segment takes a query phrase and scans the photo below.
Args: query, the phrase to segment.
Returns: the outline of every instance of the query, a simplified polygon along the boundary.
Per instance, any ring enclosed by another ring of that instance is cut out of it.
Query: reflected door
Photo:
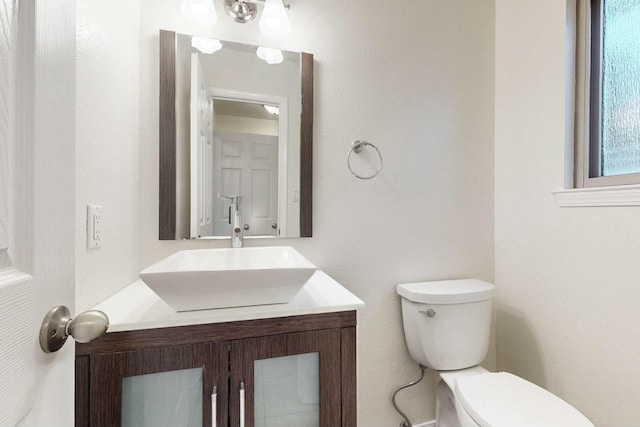
[[[230,406],[232,427],[243,425],[239,421],[243,418],[245,427],[333,427],[341,425],[341,392],[340,375],[336,375],[340,370],[340,332],[337,329],[271,336],[233,342],[232,348],[232,365]]]
[[[213,231],[212,214],[213,201],[212,182],[213,135],[213,101],[208,90],[201,61],[197,53],[192,54],[191,68],[192,74],[191,79],[190,134],[191,194],[191,219],[190,230],[191,238],[211,235]]]
[[[216,132],[213,162],[214,172],[213,188],[215,194],[236,195],[244,195],[242,218],[245,225],[244,236],[278,236],[278,136],[220,132]],[[214,199],[214,235],[219,236],[230,235],[231,229],[229,218],[229,201],[221,199]]]
[[[227,377],[228,355],[226,344],[207,343],[102,355],[92,357],[91,366],[90,396],[100,396],[90,400],[90,418],[92,427],[194,427],[211,426],[214,413],[217,426],[227,426],[227,396],[228,384]]]

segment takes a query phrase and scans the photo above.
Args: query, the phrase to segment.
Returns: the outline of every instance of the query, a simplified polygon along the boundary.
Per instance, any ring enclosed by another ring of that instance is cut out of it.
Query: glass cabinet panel
[[[122,400],[121,404],[122,412],[122,427],[202,427],[203,403],[203,368],[195,368],[122,378]]]
[[[320,427],[319,352],[258,360],[254,360],[254,427]]]

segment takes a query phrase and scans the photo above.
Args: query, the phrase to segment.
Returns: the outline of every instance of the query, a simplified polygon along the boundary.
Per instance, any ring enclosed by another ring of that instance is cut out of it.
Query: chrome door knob
[[[245,229],[243,230],[249,230],[250,228],[249,224],[244,224],[243,228]]]
[[[109,320],[106,314],[97,310],[93,310],[85,312],[72,319],[69,310],[66,306],[57,306],[50,310],[43,320],[40,331],[39,340],[41,348],[45,353],[49,353],[57,351],[63,346],[69,336],[72,336],[77,342],[84,343],[90,342],[103,335],[109,327]]]

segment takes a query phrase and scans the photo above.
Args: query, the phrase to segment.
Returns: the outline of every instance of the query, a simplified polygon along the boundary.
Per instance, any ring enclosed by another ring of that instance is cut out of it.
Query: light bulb
[[[201,27],[213,27],[217,21],[217,14],[212,0],[182,0],[181,13],[186,18],[194,25]]]
[[[279,106],[267,105],[263,105],[263,106],[267,112],[273,115],[279,115],[279,110],[280,110]]]
[[[259,24],[260,31],[267,37],[275,39],[282,39],[291,33],[291,26],[282,0],[266,0],[263,12],[260,19]]]
[[[281,50],[277,49],[261,47],[258,47],[256,52],[258,57],[263,60],[269,64],[273,65],[274,64],[278,64],[283,62],[283,55]]]
[[[212,54],[221,49],[222,45],[220,41],[216,39],[213,39],[202,37],[193,36],[192,39],[192,47],[196,49],[205,54]]]

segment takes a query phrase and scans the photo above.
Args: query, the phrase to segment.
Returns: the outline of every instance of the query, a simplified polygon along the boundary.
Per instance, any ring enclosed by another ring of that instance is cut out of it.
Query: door
[[[339,329],[286,334],[247,339],[233,342],[231,348],[230,427],[246,426],[251,427],[334,427],[342,425],[341,362],[341,334]]]
[[[222,132],[215,132],[215,155],[213,159],[214,179],[213,183],[214,193],[229,195],[243,195],[242,219],[245,226],[244,236],[278,236],[278,136]],[[229,209],[229,201],[221,199],[214,199],[214,235],[230,235],[231,227],[228,215]]]
[[[0,0],[0,154],[0,268],[1,272],[0,291],[6,297],[22,284],[20,298],[9,297],[0,301],[0,318],[11,318],[16,309],[26,330],[11,329],[12,335],[0,334],[0,369],[3,385],[0,395],[0,405],[9,403],[7,412],[0,406],[0,425],[28,427],[72,427],[74,394],[73,373],[74,346],[67,344],[59,353],[45,354],[38,347],[38,331],[43,318],[49,309],[60,303],[74,309],[75,176],[75,2],[68,0],[55,1],[45,0],[30,1]],[[23,368],[20,378],[31,377],[34,381],[21,385],[11,382],[16,393],[3,395],[8,389],[7,374]],[[26,309],[21,304],[32,299],[32,309]],[[25,348],[19,347],[25,338],[29,345]]]
[[[191,181],[191,238],[198,238],[204,236],[209,236],[213,234],[212,213],[214,198],[218,196],[213,194],[212,189],[213,128],[213,101],[208,91],[203,68],[198,53],[194,52],[191,57],[191,102],[190,113]]]

